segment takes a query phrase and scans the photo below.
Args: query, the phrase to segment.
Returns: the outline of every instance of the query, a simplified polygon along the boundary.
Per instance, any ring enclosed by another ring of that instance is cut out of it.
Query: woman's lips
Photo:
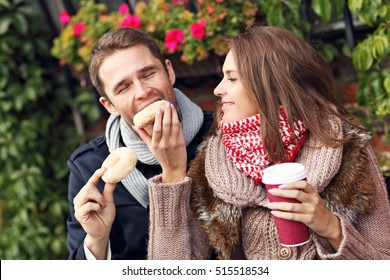
[[[232,102],[222,102],[222,108],[226,108],[231,106],[235,104]]]

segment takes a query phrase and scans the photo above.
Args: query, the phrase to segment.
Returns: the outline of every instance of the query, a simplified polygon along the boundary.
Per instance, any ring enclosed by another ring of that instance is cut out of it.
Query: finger
[[[267,191],[274,196],[276,196],[286,198],[296,199],[302,202],[306,202],[310,200],[310,195],[301,190],[295,189],[283,189],[274,188]]]
[[[176,145],[180,145],[184,143],[185,142],[182,128],[178,115],[177,110],[173,108],[172,111],[172,135],[173,139],[176,139]]]
[[[103,208],[106,206],[106,202],[104,198],[101,193],[100,193],[96,187],[92,188],[94,189],[89,189],[89,191],[80,192],[74,199],[74,201],[73,201],[75,209],[81,207],[88,202],[92,201],[97,203],[101,205],[102,209]]]
[[[161,140],[162,130],[163,113],[161,108],[158,108],[156,112],[155,120],[153,128],[152,141],[152,146],[155,148]]]
[[[300,180],[302,181],[299,181],[287,184],[283,184],[278,187],[281,189],[296,189],[301,190],[308,193],[312,193],[317,191],[316,188],[315,188],[306,181],[304,180]]]
[[[82,222],[87,222],[91,212],[96,212],[100,210],[101,208],[99,204],[97,203],[92,202],[88,202],[81,207],[76,210],[75,208],[75,217],[77,221]]]
[[[307,225],[312,219],[312,215],[308,214],[296,213],[290,212],[286,212],[274,210],[272,210],[271,213],[273,215],[279,218],[280,218],[293,221],[301,222]]]
[[[98,169],[94,172],[94,173],[90,178],[88,181],[88,183],[91,183],[96,187],[100,179],[107,169],[103,167]]]
[[[170,138],[171,133],[172,117],[172,110],[171,103],[167,103],[166,107],[165,107],[163,119],[162,124],[162,137],[165,141]]]
[[[133,129],[140,137],[146,144],[149,147],[151,144],[152,139],[151,137],[144,128],[140,128],[134,125],[132,127]]]
[[[291,212],[298,213],[304,213],[305,207],[302,203],[283,202],[272,202],[265,206],[268,207],[270,209],[277,211]]]
[[[87,201],[91,200],[95,200],[101,204],[104,204],[104,200],[103,202],[102,199],[100,192],[97,189],[97,185],[101,177],[107,169],[103,167],[104,168],[101,168],[97,169],[87,182],[75,197],[73,201],[73,202],[75,206],[79,206],[86,203]]]
[[[117,184],[115,183],[106,183],[104,187],[103,194],[104,198],[108,201],[114,203],[114,198],[113,194]]]

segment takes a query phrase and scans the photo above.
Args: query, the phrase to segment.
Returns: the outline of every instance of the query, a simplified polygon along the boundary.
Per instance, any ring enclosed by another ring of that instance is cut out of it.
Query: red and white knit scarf
[[[222,142],[225,146],[229,158],[233,163],[237,167],[243,172],[254,179],[256,183],[262,183],[263,170],[270,164],[269,157],[263,145],[260,128],[260,118],[258,114],[255,115],[238,121],[236,121],[225,123],[221,121],[219,125],[223,133]],[[289,162],[293,161],[307,136],[307,129],[305,125],[302,121],[298,121],[294,122],[294,134],[298,137],[298,142],[294,142],[293,134],[288,123],[286,115],[282,108],[280,110],[279,125],[279,129],[282,140],[286,149],[286,161]]]

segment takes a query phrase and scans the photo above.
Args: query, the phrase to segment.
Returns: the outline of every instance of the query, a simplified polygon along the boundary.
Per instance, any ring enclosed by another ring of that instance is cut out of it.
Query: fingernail
[[[173,110],[174,108],[174,106],[171,102],[170,106]]]
[[[159,106],[159,108],[157,108],[157,112],[155,113],[159,114],[162,114],[162,110]]]
[[[172,103],[168,102],[166,103],[166,107],[170,107],[170,104]]]
[[[275,189],[271,189],[267,191],[272,194],[275,193],[276,190]]]
[[[284,184],[282,184],[278,186],[278,188],[283,189],[289,188],[288,187],[288,185]]]
[[[277,214],[276,213],[276,211],[271,211],[270,213],[273,215]]]

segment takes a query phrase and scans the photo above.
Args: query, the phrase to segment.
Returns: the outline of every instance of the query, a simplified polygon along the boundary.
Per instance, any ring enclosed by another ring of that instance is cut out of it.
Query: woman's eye
[[[227,81],[233,82],[237,80],[238,79],[234,77],[230,77],[226,79],[229,80]]]

